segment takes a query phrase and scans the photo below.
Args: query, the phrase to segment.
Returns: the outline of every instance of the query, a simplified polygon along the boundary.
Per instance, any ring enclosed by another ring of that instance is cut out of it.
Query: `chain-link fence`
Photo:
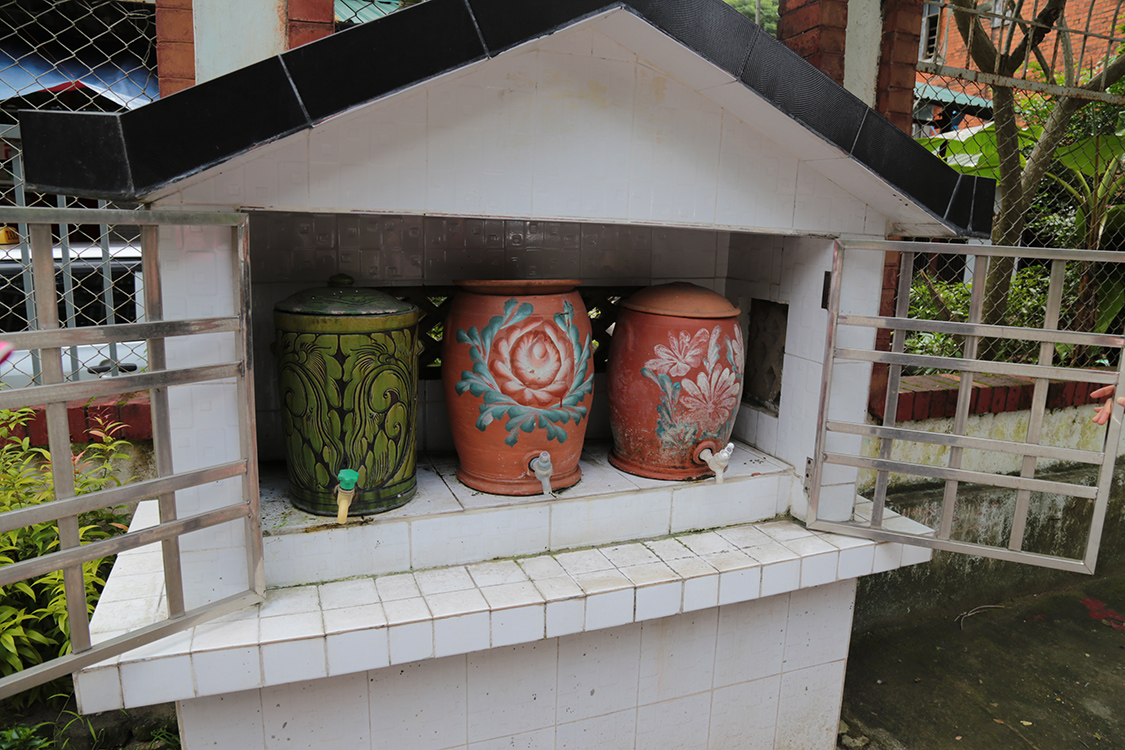
[[[964,0],[927,0],[924,6],[915,89],[914,133],[921,143],[960,172],[990,177],[997,181],[992,241],[995,245],[1125,251],[1125,61],[1121,44],[1125,39],[1125,4],[1120,0],[992,0],[977,4]],[[1072,264],[1068,269],[1061,326],[1101,332],[1122,330],[1125,290],[1115,271]],[[1031,322],[1027,315],[1042,315],[1043,264],[999,257],[989,266],[983,321],[994,324],[1024,325]],[[969,272],[934,260],[915,274],[911,302],[941,315],[954,315],[965,302],[957,275]],[[1077,366],[1098,365],[1102,359],[1096,351],[1059,351],[1059,356]],[[1020,353],[984,348],[993,357],[1020,357]]]
[[[154,4],[116,0],[0,0],[0,206],[97,207],[105,203],[29,191],[24,185],[20,134],[15,113],[21,109],[56,109],[78,111],[123,111],[157,99]],[[142,279],[137,231],[93,224],[56,226],[53,234],[60,326],[73,327],[143,321]],[[7,332],[38,329],[34,301],[30,293],[31,265],[27,226],[0,227],[0,330]],[[143,341],[71,347],[62,352],[63,368],[69,380],[87,379],[143,369],[148,361]],[[0,384],[12,388],[40,383],[41,362],[37,351],[18,351],[0,367]]]

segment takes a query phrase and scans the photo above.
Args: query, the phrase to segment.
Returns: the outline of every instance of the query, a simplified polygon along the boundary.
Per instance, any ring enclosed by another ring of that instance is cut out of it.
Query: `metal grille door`
[[[37,352],[41,367],[41,384],[0,391],[0,410],[43,408],[47,428],[55,498],[0,514],[0,534],[37,524],[57,523],[60,550],[0,566],[0,586],[14,585],[56,571],[63,571],[72,653],[0,679],[0,699],[260,600],[264,588],[254,433],[254,405],[249,352],[249,290],[246,219],[243,215],[41,208],[0,208],[0,223],[29,227],[35,325],[29,330],[2,334],[18,350]],[[61,327],[56,276],[61,270],[54,251],[58,236],[93,225],[135,226],[140,234],[144,305],[141,321],[67,328]],[[59,458],[73,455],[67,403],[148,391],[151,407],[156,478],[84,494],[77,493],[71,461]],[[159,249],[160,229],[172,227],[179,231],[201,227],[229,227],[233,259],[234,316],[164,320]],[[158,542],[162,550],[167,619],[96,644],[91,644],[83,564]],[[221,462],[184,471],[173,469],[170,429],[169,391],[188,384],[233,381],[238,397],[238,455],[221,456]],[[179,542],[183,534],[233,521],[245,523],[247,590],[192,609],[186,609]],[[63,366],[67,347],[146,341],[148,366],[141,371],[67,383]],[[160,508],[160,524],[99,541],[81,543],[79,514],[155,498]],[[226,332],[235,339],[233,361],[172,369],[166,366],[165,340]],[[235,478],[241,479],[241,502],[177,518],[176,492]]]
[[[1098,446],[1076,447],[1072,433],[1049,432],[1044,419],[1052,392],[1115,385],[1121,391],[1125,338],[1119,333],[1098,333],[1090,328],[1121,331],[1125,298],[1125,255],[1109,252],[895,242],[837,243],[829,302],[829,328],[815,462],[810,479],[809,528],[1088,573],[1094,571],[1121,430],[1122,407],[1116,404]],[[841,281],[850,258],[867,253],[899,253],[897,308],[892,316],[858,314],[841,309]],[[885,367],[887,386],[882,419],[861,423],[830,418],[833,369],[843,362],[873,363],[874,368]],[[984,386],[999,376],[1024,385],[1022,393],[1029,395],[1029,419],[1001,431],[982,432],[981,421],[970,419]],[[895,495],[887,491],[893,480],[937,483],[943,490],[940,511],[925,520],[932,534],[907,533],[895,521]],[[900,424],[899,394],[908,378],[924,376],[951,382],[949,417]],[[982,325],[989,265],[1000,261],[1015,269],[1007,287],[1008,306],[1004,325]],[[823,499],[828,473],[850,472],[863,491],[849,520],[833,519]],[[983,489],[993,493],[988,512],[1001,515],[1002,539],[982,538],[977,520],[967,511],[966,493]],[[1046,544],[1040,526],[1077,520],[1086,536],[1071,546]],[[958,278],[943,286],[925,272],[936,255],[959,262]],[[1050,470],[1062,466],[1086,466],[1096,478],[1090,485]],[[852,344],[855,340],[870,341],[877,330],[891,332],[889,351]],[[1087,406],[1074,425],[1088,429],[1095,407]]]

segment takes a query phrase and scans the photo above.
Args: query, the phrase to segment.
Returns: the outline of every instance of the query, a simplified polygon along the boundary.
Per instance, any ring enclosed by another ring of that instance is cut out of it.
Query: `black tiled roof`
[[[960,234],[988,236],[994,181],[957,173],[838,84],[720,0],[549,0],[428,0],[378,20],[360,25],[222,76],[131,111],[115,114],[24,111],[20,115],[28,184],[43,191],[136,201],[163,187],[333,115],[501,52],[599,13],[618,8],[631,12],[731,75],[813,133],[841,149]]]

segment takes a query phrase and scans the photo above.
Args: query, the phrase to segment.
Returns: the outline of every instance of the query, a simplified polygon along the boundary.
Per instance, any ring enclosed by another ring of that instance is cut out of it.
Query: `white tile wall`
[[[589,750],[622,747],[667,748],[830,748],[834,742],[844,664],[849,629],[839,613],[849,609],[855,590],[845,582],[816,589],[613,628],[321,679],[182,701],[179,706],[186,747],[205,746],[222,737],[235,737],[241,748],[314,747],[383,748],[535,748]],[[799,627],[815,608],[823,606],[826,623],[822,632]],[[782,659],[782,653],[806,656],[801,661]]]

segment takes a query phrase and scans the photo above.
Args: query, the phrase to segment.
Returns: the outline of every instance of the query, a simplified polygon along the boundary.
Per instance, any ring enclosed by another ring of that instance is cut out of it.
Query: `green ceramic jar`
[[[359,473],[348,515],[380,513],[406,504],[416,490],[415,460],[419,307],[374,289],[354,287],[352,278],[342,274],[330,278],[328,287],[301,291],[275,305],[276,349],[279,362],[279,386],[292,503],[298,508],[318,515],[337,515],[336,488],[338,472],[351,469]]]

